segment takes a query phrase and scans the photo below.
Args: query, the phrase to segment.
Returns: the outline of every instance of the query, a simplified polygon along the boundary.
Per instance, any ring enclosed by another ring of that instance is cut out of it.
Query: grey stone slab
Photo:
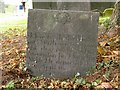
[[[57,6],[55,5],[57,5],[56,2],[33,2],[33,8],[36,9],[56,9]]]
[[[90,11],[91,9],[91,7],[90,2],[33,2],[33,8],[36,9],[47,9],[60,10],[72,10],[85,11]],[[89,0],[88,0],[86,1],[91,1]]]
[[[5,5],[3,1],[0,1],[0,13],[5,13]]]
[[[57,2],[57,9],[60,10],[71,10],[84,11],[90,11],[91,9],[90,2]]]
[[[114,8],[114,4],[116,3],[112,2],[90,2],[90,0],[87,1],[87,0],[86,1],[88,2],[33,2],[33,8],[36,9],[49,9],[58,10],[56,9],[61,10],[62,9],[69,10],[73,10],[84,11],[88,11],[92,10],[97,11],[103,11],[107,8]]]
[[[98,18],[99,14],[94,12],[82,11],[61,10],[40,10],[35,9],[37,10],[32,9],[34,10],[29,10],[28,19],[28,24],[27,41],[28,47],[27,52],[27,56],[26,60],[27,60],[26,64],[31,73],[32,74],[36,76],[44,75],[46,77],[65,78],[70,78],[74,76],[78,71],[81,75],[85,75],[86,72],[96,63],[97,43],[97,38],[98,22]]]
[[[102,12],[107,8],[114,8],[114,6],[115,2],[91,2],[91,10],[95,10],[96,9]]]

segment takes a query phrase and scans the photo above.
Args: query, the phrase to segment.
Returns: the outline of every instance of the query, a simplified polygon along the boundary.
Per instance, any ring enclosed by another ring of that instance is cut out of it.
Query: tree
[[[115,8],[111,17],[111,19],[109,23],[110,24],[108,28],[106,33],[109,38],[114,36],[118,34],[120,34],[120,0],[117,0],[114,6]]]
[[[111,20],[112,18],[112,22],[116,22],[117,25],[120,25],[120,0],[117,0],[115,4],[115,10],[114,10]]]

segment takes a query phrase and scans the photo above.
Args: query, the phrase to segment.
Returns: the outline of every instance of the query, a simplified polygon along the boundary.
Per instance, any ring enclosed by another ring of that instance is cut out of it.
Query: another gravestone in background
[[[0,0],[0,13],[5,13],[5,5],[3,1],[4,0]]]
[[[29,70],[30,70],[32,74],[38,76],[43,75],[47,77],[64,78],[70,78],[74,76],[77,72],[81,73],[81,75],[85,75],[85,74],[96,62],[97,42],[97,38],[98,18],[98,13],[78,11],[62,10],[34,10],[34,9],[29,11],[28,18],[28,25],[27,40],[28,44],[27,55],[27,66]]]
[[[102,11],[103,11],[107,8],[114,8],[114,6],[115,2],[91,2],[91,10],[99,9],[97,10]]]
[[[56,4],[57,6],[56,2],[33,2],[33,8],[36,9],[57,9],[56,6],[57,8]]]
[[[54,9],[54,10],[58,9],[63,10],[61,9],[68,10],[77,10],[86,11],[91,10],[90,7],[90,2],[33,2],[33,8],[36,9]]]
[[[114,7],[114,3],[116,2],[33,2],[33,8],[36,9],[52,9],[56,10],[57,9],[65,9],[76,10],[80,10],[84,11],[99,9],[97,10],[103,11],[107,8],[109,8]],[[80,8],[81,7],[83,8]]]
[[[86,0],[86,2],[57,2],[57,9],[62,10],[72,10],[85,11],[90,11],[91,9],[90,4],[90,0]],[[65,0],[61,0],[63,1]]]

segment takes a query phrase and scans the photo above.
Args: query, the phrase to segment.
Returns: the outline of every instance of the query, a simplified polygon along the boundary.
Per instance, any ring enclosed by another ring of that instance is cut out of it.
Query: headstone
[[[107,8],[114,8],[114,6],[115,2],[91,2],[91,10],[95,10],[96,9],[102,12]]]
[[[72,10],[85,11],[90,11],[91,10],[90,3],[91,2],[33,2],[33,8],[36,9],[50,9],[57,10],[55,9],[60,10]],[[86,0],[88,1],[90,0]]]
[[[51,9],[56,10],[57,9],[61,10],[59,9],[72,10],[76,10],[87,11],[92,10],[97,11],[95,10],[102,11],[103,11],[107,8],[114,8],[114,6],[115,2],[88,2],[92,0],[86,1],[88,0],[84,0],[87,2],[34,2],[33,0],[33,8],[36,9]]]
[[[65,78],[70,78],[74,76],[78,71],[81,75],[85,75],[85,74],[91,66],[95,65],[96,61],[97,45],[97,38],[98,18],[98,13],[94,12],[82,11],[58,10],[46,10],[32,9],[34,10],[29,10],[28,17],[28,24],[27,41],[28,45],[27,54],[27,66],[30,71],[32,75],[38,76],[42,75],[46,77]]]
[[[85,11],[90,11],[91,10],[90,3],[91,2],[57,2],[57,9],[60,10],[72,10]]]
[[[3,1],[0,1],[0,13],[5,13],[5,5]]]
[[[57,9],[56,6],[56,2],[33,2],[33,8],[36,9]]]

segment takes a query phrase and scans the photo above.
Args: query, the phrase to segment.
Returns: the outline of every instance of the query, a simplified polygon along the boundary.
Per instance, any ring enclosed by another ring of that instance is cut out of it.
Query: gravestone
[[[115,2],[93,2],[89,3],[91,4],[91,10],[95,10],[96,9],[102,12],[107,8],[114,8],[114,6]]]
[[[32,75],[38,76],[42,75],[46,77],[50,77],[61,78],[61,79],[66,78],[70,78],[74,76],[78,71],[81,75],[85,75],[86,72],[96,63],[97,39],[98,18],[98,13],[94,12],[82,11],[60,10],[48,10],[32,9],[34,10],[29,10],[28,17],[28,24],[27,41],[28,45],[27,52],[27,60],[26,64],[28,68]]]
[[[91,2],[91,0],[86,1],[88,0],[84,0],[87,2],[35,2],[33,1],[32,5],[33,3],[33,8],[36,9],[53,9],[54,10],[58,9],[61,10],[59,9],[72,10],[78,10],[81,11],[79,10],[84,11],[94,10],[95,11],[96,10],[103,11],[107,8],[114,8],[114,6],[115,2]]]
[[[90,11],[91,10],[90,3],[89,1],[91,0],[85,0],[89,2],[33,2],[33,8],[36,9],[50,9],[57,10],[55,9],[60,10],[72,10],[85,11]]]
[[[0,13],[5,13],[5,5],[3,1],[0,1]]]
[[[90,3],[91,2],[57,2],[57,9],[60,10],[72,10],[85,11],[90,11],[91,10]],[[85,0],[88,1],[90,0]]]
[[[36,9],[57,9],[56,6],[57,8],[56,3],[57,2],[33,2],[33,8]]]

